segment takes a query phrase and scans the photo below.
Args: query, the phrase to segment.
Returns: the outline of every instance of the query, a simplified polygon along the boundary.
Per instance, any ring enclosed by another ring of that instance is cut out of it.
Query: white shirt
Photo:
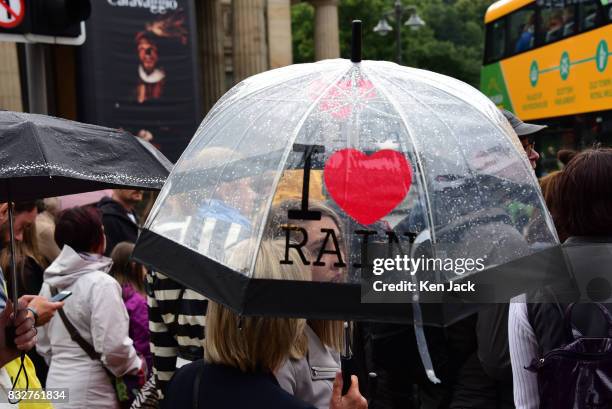
[[[528,319],[527,305],[525,302],[525,296],[521,295],[511,300],[509,311],[508,331],[509,337],[509,345],[513,376],[514,402],[517,409],[539,409],[539,393],[537,381],[537,374],[526,369],[531,364],[533,360],[538,358],[538,346],[536,337],[533,329]]]

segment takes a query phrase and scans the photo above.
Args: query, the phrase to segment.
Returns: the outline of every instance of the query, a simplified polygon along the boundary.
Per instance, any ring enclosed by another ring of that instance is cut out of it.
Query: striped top
[[[168,383],[177,368],[188,361],[193,361],[203,358],[203,345],[205,326],[205,316],[208,301],[200,294],[183,286],[160,273],[154,272],[147,275],[149,316],[149,326],[151,337],[151,351],[153,355],[153,369],[159,396],[162,400]],[[182,225],[180,233],[185,246],[218,261],[222,262],[227,259],[234,245],[250,237],[250,223],[239,212],[216,200],[212,200],[207,206],[201,208],[189,222]]]
[[[153,358],[153,373],[155,377],[159,398],[163,399],[165,388],[177,368],[177,357],[190,361],[202,358],[207,300],[200,294],[184,287],[160,273],[152,272],[147,275],[150,341]]]
[[[524,295],[512,299],[509,310],[508,332],[509,336],[509,345],[513,376],[514,402],[517,409],[539,409],[539,392],[537,380],[537,374],[526,369],[538,355],[538,345],[535,333],[529,321],[527,306]]]
[[[6,282],[4,276],[3,270],[0,268],[0,311],[3,311],[6,306],[8,297],[7,296],[7,287]]]
[[[232,247],[242,241],[249,239],[251,232],[249,220],[244,217],[238,210],[232,208],[217,200],[213,200],[205,206],[197,211],[197,213],[190,221],[186,227],[185,238],[184,244],[188,247],[216,261],[223,262],[230,258]]]

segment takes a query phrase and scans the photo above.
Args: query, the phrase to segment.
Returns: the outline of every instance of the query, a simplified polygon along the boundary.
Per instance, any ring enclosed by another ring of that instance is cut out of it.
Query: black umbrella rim
[[[253,279],[178,243],[145,228],[139,237],[132,257],[136,261],[171,278],[179,283],[228,308],[240,315],[385,322],[410,324],[414,322],[411,303],[362,303],[362,289],[360,284],[260,279]],[[558,285],[568,285],[575,290],[575,276],[565,259],[565,249],[569,246],[558,244],[503,264],[490,267],[477,274],[466,276],[465,280],[472,280],[477,287],[493,289],[502,301],[493,302],[477,294],[445,295],[441,303],[440,298],[429,298],[422,292],[421,297],[422,323],[428,326],[447,327],[480,310],[495,303],[508,303],[513,297]],[[207,274],[187,274],[185,273],[206,270]],[[568,297],[574,297],[575,293],[570,292]]]
[[[209,299],[223,305],[239,315],[317,319],[384,322],[410,324],[414,322],[411,303],[361,303],[361,284],[261,279],[250,278],[222,264],[176,242],[147,229],[143,229],[138,239],[132,256],[133,260],[172,279],[180,284],[197,292]],[[426,326],[447,327],[484,308],[481,302],[459,304],[453,303],[444,304],[436,303],[421,303],[422,321]],[[185,271],[207,270],[207,274],[185,274]]]
[[[110,189],[134,189],[150,191],[160,191],[163,185],[152,186],[133,184],[118,184],[92,179],[86,179],[74,178],[58,175],[42,175],[38,176],[33,176],[13,177],[6,179],[0,178],[0,203],[5,202],[16,202],[41,199],[51,197],[90,192],[99,190]],[[34,179],[39,180],[41,184],[49,184],[49,180],[53,181],[49,188],[34,190],[28,189],[16,191],[14,187],[10,188],[10,184],[20,181],[25,181],[26,179],[30,180]],[[74,183],[74,187],[66,188],[66,181]],[[53,184],[61,185],[62,187],[56,189]]]

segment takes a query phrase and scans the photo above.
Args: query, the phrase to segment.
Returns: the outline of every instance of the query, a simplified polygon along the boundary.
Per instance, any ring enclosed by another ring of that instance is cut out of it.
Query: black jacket
[[[603,299],[590,299],[588,291],[596,288],[590,282],[594,276],[599,281],[598,287],[609,288],[612,281],[612,272],[609,267],[612,263],[612,257],[609,249],[612,242],[612,236],[608,237],[571,237],[566,240],[565,245],[598,244],[607,245],[603,251],[596,251],[597,258],[589,252],[567,252],[567,261],[571,266],[576,282],[577,288],[571,287],[552,287],[541,290],[529,296],[527,300],[528,319],[534,331],[538,344],[538,353],[541,357],[551,350],[559,348],[573,341],[568,335],[565,325],[565,312],[570,302],[579,302],[572,310],[571,321],[572,327],[584,336],[591,337],[608,337],[608,325],[603,315],[591,302],[600,302],[612,313],[612,305],[609,295]]]
[[[204,364],[204,360],[198,360],[183,367],[176,372],[168,386],[167,392],[161,409],[186,408],[227,409],[316,409],[292,396],[281,388],[273,375],[260,373],[254,374],[243,373],[239,369],[224,365],[210,364]]]
[[[128,213],[123,206],[109,197],[104,197],[99,202],[97,206],[102,213],[103,223],[105,231],[106,241],[107,241],[105,255],[109,256],[115,245],[123,241],[135,243],[139,232],[138,219],[135,213],[132,213],[138,223],[135,223],[129,218]]]
[[[410,384],[417,384],[419,388],[420,407],[429,409],[456,408],[512,408],[512,382],[509,351],[507,340],[507,304],[495,304],[444,328],[424,326],[429,351],[436,374],[442,380],[442,384],[433,384],[427,379],[419,354],[412,325],[378,324],[368,324],[365,329],[365,343],[372,349],[365,354],[371,362],[371,371],[378,373],[375,391],[370,391],[371,409],[410,408],[414,400]],[[455,243],[455,248],[448,244],[448,257],[478,257],[487,256],[488,261],[501,264],[511,254],[506,250],[507,246],[514,249],[528,246],[521,235],[511,224],[511,220],[504,210],[492,208],[476,213],[471,213],[462,217],[457,216],[435,232],[442,243]],[[413,258],[423,254],[427,257],[433,257],[426,250],[432,245],[426,241],[421,249],[414,249]]]

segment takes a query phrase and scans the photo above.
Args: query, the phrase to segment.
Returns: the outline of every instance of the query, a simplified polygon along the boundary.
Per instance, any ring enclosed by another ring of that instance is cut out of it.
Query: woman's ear
[[[140,277],[143,282],[146,280],[147,270],[144,265],[140,265],[139,263],[140,271]]]
[[[106,237],[103,230],[102,231],[101,233],[102,235],[101,241],[97,249],[95,249],[95,252],[98,254],[104,255],[106,248]]]

